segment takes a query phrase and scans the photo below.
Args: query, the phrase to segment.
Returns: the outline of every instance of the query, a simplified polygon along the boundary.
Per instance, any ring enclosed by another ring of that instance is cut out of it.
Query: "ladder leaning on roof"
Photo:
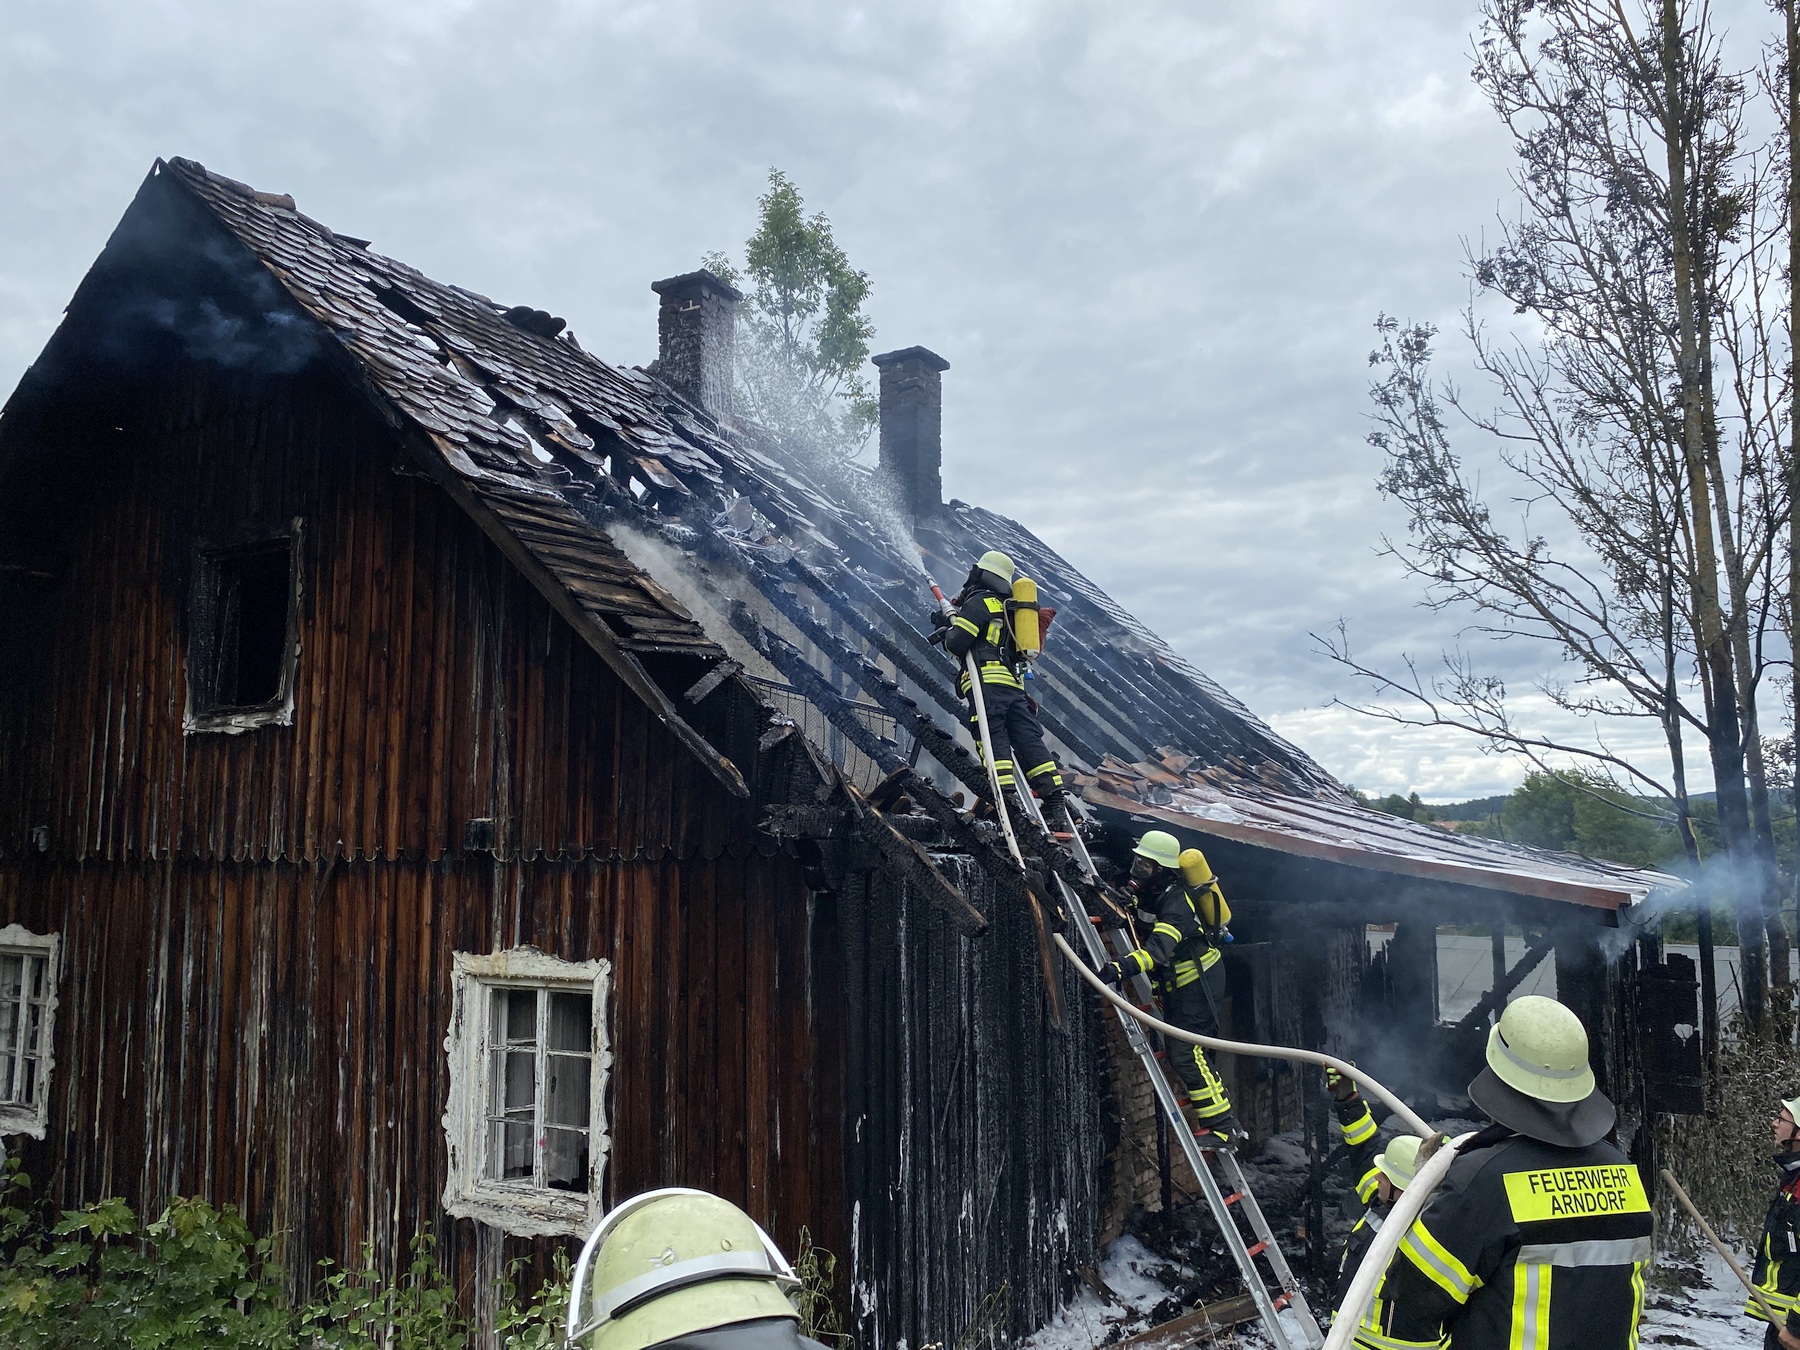
[[[1147,1074],[1156,1098],[1198,1181],[1213,1218],[1239,1270],[1275,1350],[1316,1350],[1324,1336],[1233,1154],[1200,1149],[1159,1060],[1141,1025],[1121,1009],[1117,1014],[1130,1047]],[[965,656],[974,710],[995,807],[1009,850],[1022,868],[1024,862],[1001,790],[979,673],[971,656]],[[1052,872],[1074,927],[1096,967],[1108,959],[1097,928],[1103,920],[1091,917],[1062,877]],[[1068,849],[1089,883],[1100,882],[1072,809],[1066,808]],[[1021,775],[1015,775],[1014,788],[1023,814],[1050,834],[1039,806]],[[1116,954],[1121,956],[1136,945],[1123,925],[1108,930]],[[1141,1005],[1149,1003],[1150,987],[1141,973],[1132,981]],[[1265,1283],[1256,1258],[1265,1260],[1276,1282],[1273,1292]],[[1235,1216],[1241,1213],[1255,1240],[1247,1243]],[[1282,1322],[1281,1309],[1290,1308],[1293,1322]],[[1220,1186],[1221,1173],[1229,1192]]]

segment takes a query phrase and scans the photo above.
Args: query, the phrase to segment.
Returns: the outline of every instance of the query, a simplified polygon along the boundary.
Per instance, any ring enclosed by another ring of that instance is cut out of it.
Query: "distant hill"
[[[1428,808],[1435,819],[1450,821],[1483,821],[1500,814],[1507,800],[1506,795],[1497,795],[1449,804],[1428,803]]]

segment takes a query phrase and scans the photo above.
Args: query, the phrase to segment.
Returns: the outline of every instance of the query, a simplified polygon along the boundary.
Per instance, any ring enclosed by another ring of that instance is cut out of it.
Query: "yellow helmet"
[[[976,570],[987,573],[1003,583],[999,589],[1003,592],[1010,592],[1016,571],[1014,561],[1007,555],[998,551],[991,550],[981,555],[976,564]]]
[[[1590,1063],[1587,1030],[1575,1013],[1551,997],[1524,996],[1509,1004],[1489,1033],[1485,1067],[1468,1088],[1471,1101],[1496,1122],[1526,1136],[1560,1147],[1580,1148],[1603,1138],[1616,1122],[1616,1107],[1598,1087]]]
[[[1396,1189],[1403,1190],[1412,1183],[1417,1171],[1417,1158],[1423,1140],[1416,1135],[1404,1134],[1392,1139],[1381,1154],[1377,1154],[1372,1164],[1385,1175]]]
[[[1178,840],[1170,833],[1159,830],[1150,830],[1142,836],[1133,851],[1136,856],[1143,857],[1165,868],[1174,869],[1179,868],[1180,848]]]
[[[683,1187],[647,1191],[617,1206],[603,1218],[583,1248],[572,1282],[567,1344],[580,1350],[642,1350],[672,1339],[740,1322],[779,1317],[799,1319],[785,1292],[800,1286],[794,1271],[767,1234],[736,1205],[706,1192]]]
[[[1590,1064],[1587,1031],[1575,1013],[1554,999],[1531,994],[1520,998],[1508,1005],[1490,1032],[1486,1054],[1487,1064],[1502,1082],[1538,1102],[1567,1103],[1583,1100],[1595,1091],[1596,1083]]]

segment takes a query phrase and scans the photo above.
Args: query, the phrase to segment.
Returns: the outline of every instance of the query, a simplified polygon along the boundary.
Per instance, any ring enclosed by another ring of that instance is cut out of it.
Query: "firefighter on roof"
[[[787,1261],[761,1228],[733,1204],[707,1192],[681,1188],[648,1191],[618,1205],[604,1217],[582,1250],[572,1285],[566,1346],[577,1350],[824,1350],[821,1344],[798,1333],[798,1314],[786,1295],[802,1284]]]
[[[1118,985],[1136,974],[1153,974],[1161,992],[1164,1017],[1171,1024],[1200,1035],[1219,1036],[1218,1006],[1227,988],[1221,954],[1230,912],[1210,866],[1197,848],[1183,852],[1175,837],[1162,830],[1145,832],[1134,850],[1131,881],[1147,901],[1139,913],[1140,922],[1154,926],[1141,947],[1102,967],[1099,973],[1109,984]],[[1226,1089],[1201,1047],[1182,1042],[1169,1051],[1186,1088],[1196,1122],[1195,1137],[1203,1148],[1232,1150],[1244,1135],[1237,1125]]]
[[[1340,1134],[1348,1153],[1351,1175],[1357,1178],[1356,1193],[1366,1207],[1346,1239],[1341,1255],[1333,1307],[1341,1307],[1363,1259],[1386,1220],[1396,1196],[1405,1190],[1415,1176],[1421,1139],[1408,1134],[1392,1138],[1383,1150],[1377,1139],[1378,1128],[1368,1104],[1359,1097],[1354,1080],[1329,1067],[1325,1070],[1326,1084],[1333,1096]],[[1387,1350],[1380,1329],[1386,1317],[1379,1296],[1365,1316],[1354,1340],[1357,1350]]]
[[[1447,1334],[1452,1350],[1629,1350],[1637,1345],[1646,1267],[1651,1255],[1652,1214],[1639,1171],[1616,1146],[1603,1141],[1614,1125],[1615,1107],[1597,1087],[1589,1064],[1587,1031],[1574,1013],[1553,999],[1528,995],[1509,1005],[1489,1034],[1486,1069],[1469,1085],[1469,1099],[1495,1123],[1465,1144],[1435,1197],[1404,1238],[1377,1291],[1379,1325],[1366,1341],[1382,1350],[1436,1347]]]
[[[1039,646],[1035,585],[1018,575],[1010,557],[991,550],[978,560],[954,602],[954,615],[934,615],[934,624],[942,630],[945,649],[961,663],[971,654],[980,678],[1000,787],[1012,786],[1021,771],[1026,785],[1040,795],[1047,809],[1064,797],[1064,781],[1046,742],[1034,702],[1025,691],[1024,666]],[[979,755],[981,739],[966,665],[959,675],[958,691],[971,702],[970,724]]]
[[[1751,1277],[1771,1306],[1784,1318],[1784,1326],[1768,1325],[1764,1340],[1765,1350],[1800,1350],[1800,1125],[1800,1097],[1782,1101],[1772,1123],[1776,1150],[1775,1162],[1781,1173],[1781,1186],[1770,1205]],[[1751,1317],[1767,1322],[1767,1317],[1753,1296],[1747,1301],[1745,1310]]]

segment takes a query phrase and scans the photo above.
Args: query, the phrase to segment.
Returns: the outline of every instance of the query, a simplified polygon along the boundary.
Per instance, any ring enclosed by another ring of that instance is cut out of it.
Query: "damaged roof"
[[[931,596],[881,508],[868,468],[786,455],[754,426],[722,425],[648,372],[602,362],[540,316],[431,279],[301,214],[287,196],[263,193],[178,157],[161,166],[261,260],[293,300],[343,345],[382,400],[419,430],[474,500],[630,652],[679,653],[720,660],[731,634],[700,621],[674,593],[691,585],[658,564],[731,565],[780,614],[801,603],[828,632],[862,637],[863,655],[950,728],[961,728],[948,659],[924,643]],[[1343,790],[1325,770],[1275,733],[1021,524],[981,508],[956,502],[918,535],[928,566],[952,588],[980,552],[1000,547],[1037,580],[1058,608],[1053,640],[1040,663],[1049,731],[1071,761],[1092,767],[1108,754],[1135,759],[1168,744],[1246,778],[1307,796],[1343,797]],[[669,547],[632,559],[619,536],[636,528]],[[752,508],[746,528],[733,528],[729,508],[741,498]]]
[[[1519,893],[1575,900],[1583,887],[1600,887],[1617,905],[1670,881],[1421,828],[1357,807],[1343,787],[1017,521],[955,500],[907,536],[867,466],[791,453],[751,423],[718,420],[649,371],[610,364],[584,351],[551,315],[437,282],[306,216],[288,196],[261,192],[179,157],[157,165],[136,203],[199,209],[241,245],[327,338],[327,346],[443,485],[597,651],[734,793],[747,793],[742,770],[689,726],[683,710],[731,679],[800,721],[813,741],[865,790],[912,761],[940,787],[986,785],[970,750],[950,660],[926,642],[930,596],[912,546],[937,578],[953,590],[972,559],[991,547],[1006,551],[1059,611],[1038,668],[1045,726],[1066,765],[1082,770],[1090,799],[1109,798],[1138,812],[1172,812],[1201,832],[1252,831],[1263,846],[1357,865],[1446,875]],[[1152,785],[1169,800],[1148,801],[1121,769],[1173,756],[1202,779]]]
[[[1134,764],[1108,759],[1095,774],[1081,777],[1085,800],[1147,821],[1216,838],[1382,873],[1613,910],[1640,902],[1654,889],[1684,889],[1686,881],[1667,874],[1455,832],[1347,802],[1286,795],[1213,772],[1181,756],[1167,752],[1156,761]]]

